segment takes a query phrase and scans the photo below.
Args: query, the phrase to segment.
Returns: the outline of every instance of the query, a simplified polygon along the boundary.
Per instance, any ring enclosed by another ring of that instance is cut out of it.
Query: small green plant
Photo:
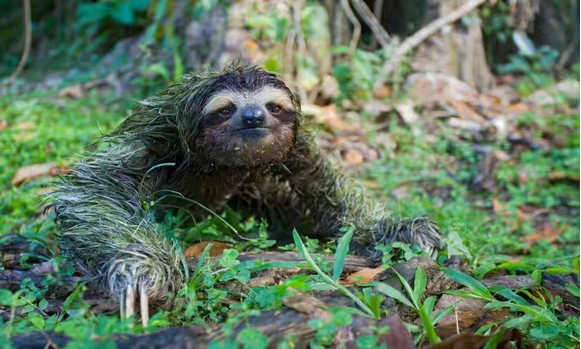
[[[455,281],[469,288],[469,290],[462,290],[446,291],[446,293],[464,297],[480,299],[488,302],[483,309],[488,310],[507,308],[514,313],[519,313],[519,316],[508,319],[501,325],[506,328],[517,328],[526,332],[534,339],[549,344],[549,340],[556,340],[567,346],[574,346],[579,344],[579,318],[572,317],[564,321],[560,320],[556,314],[561,298],[555,297],[542,288],[534,293],[526,289],[522,289],[515,292],[503,286],[492,286],[488,288],[474,278],[453,269],[443,268],[444,273]],[[476,333],[483,333],[490,330],[496,323],[491,323],[480,328]],[[534,302],[533,305],[518,292]],[[506,300],[497,300],[495,296],[500,296]]]
[[[372,317],[378,318],[372,309],[361,300],[360,298],[338,282],[340,276],[342,272],[346,258],[350,241],[353,235],[354,228],[350,228],[339,240],[337,250],[335,254],[333,272],[333,277],[331,277],[321,270],[308,251],[296,230],[293,230],[293,238],[298,250],[301,255],[324,281],[333,288],[340,291],[355,302],[363,311],[363,312]]]
[[[441,319],[453,309],[454,303],[434,314],[433,310],[436,298],[434,296],[428,297],[422,304],[422,299],[427,283],[427,277],[425,271],[421,268],[417,268],[415,276],[413,289],[405,279],[398,273],[394,269],[394,272],[400,281],[403,287],[406,291],[411,301],[407,299],[405,295],[398,290],[387,284],[383,283],[373,283],[377,291],[382,293],[397,300],[403,304],[412,308],[418,313],[422,322],[424,331],[429,342],[433,344],[440,342],[440,338],[436,334],[434,327]]]

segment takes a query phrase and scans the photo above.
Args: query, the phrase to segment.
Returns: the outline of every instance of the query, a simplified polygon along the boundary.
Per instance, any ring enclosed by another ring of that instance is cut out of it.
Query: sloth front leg
[[[50,196],[60,234],[59,245],[62,251],[78,264],[91,276],[104,281],[104,285],[112,298],[120,302],[121,315],[125,318],[135,314],[135,302],[139,297],[143,325],[147,324],[149,311],[148,306],[151,301],[168,301],[167,292],[175,293],[184,282],[185,271],[181,260],[178,246],[167,238],[159,234],[148,210],[143,207],[142,202],[151,196],[155,182],[146,176],[150,167],[143,167],[141,160],[145,155],[143,150],[134,146],[120,144],[101,151],[77,164],[70,175],[66,176]]]
[[[139,299],[139,307],[142,324],[146,327],[149,317],[149,301],[159,301],[168,304],[168,293],[175,293],[183,282],[183,275],[175,270],[176,265],[180,263],[177,257],[175,261],[163,260],[168,257],[147,246],[139,245],[130,245],[121,251],[105,265],[106,282],[110,295],[120,303],[120,314],[123,319],[130,317],[135,313],[136,300]]]
[[[396,241],[417,245],[433,256],[439,249],[441,242],[440,231],[437,224],[425,217],[399,220],[394,219],[385,207],[377,204],[366,195],[364,187],[355,183],[343,175],[328,162],[314,145],[312,140],[304,136],[297,138],[297,146],[293,155],[285,165],[291,173],[287,179],[293,189],[293,202],[292,207],[299,208],[305,217],[315,225],[315,236],[324,237],[338,236],[340,226],[353,225],[356,229],[351,248],[356,253],[371,256],[378,255],[375,246],[380,243],[388,243]]]

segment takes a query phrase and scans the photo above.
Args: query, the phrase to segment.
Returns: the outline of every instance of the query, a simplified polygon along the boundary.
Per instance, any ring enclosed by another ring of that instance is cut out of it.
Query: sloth
[[[54,208],[60,249],[86,273],[96,279],[120,305],[122,318],[135,314],[135,302],[139,298],[142,323],[147,324],[149,305],[167,306],[186,280],[187,268],[179,244],[158,231],[156,220],[169,210],[186,210],[193,218],[200,219],[229,207],[244,215],[267,218],[271,237],[284,242],[295,228],[302,234],[321,239],[340,238],[342,227],[352,226],[355,230],[350,249],[355,254],[377,257],[376,244],[398,241],[414,244],[431,254],[438,251],[441,239],[438,226],[426,217],[397,220],[381,205],[368,198],[363,187],[340,173],[318,149],[301,110],[300,101],[278,75],[253,65],[230,64],[220,70],[194,75],[185,75],[181,81],[136,105],[131,114],[111,133],[102,137],[96,150],[81,160],[57,185],[57,189],[51,194],[49,207]]]

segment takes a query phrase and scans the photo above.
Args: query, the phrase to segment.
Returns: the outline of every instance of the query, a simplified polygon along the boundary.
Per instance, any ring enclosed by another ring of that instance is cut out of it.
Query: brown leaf
[[[375,276],[386,270],[382,267],[377,268],[364,268],[348,276],[345,283],[350,284],[364,284],[372,281]]]
[[[8,124],[6,120],[0,120],[0,131],[3,131],[6,127],[7,129]]]
[[[380,185],[375,181],[370,180],[366,180],[362,183],[368,188],[376,189],[380,189]]]
[[[55,163],[49,163],[45,164],[40,164],[23,167],[19,168],[14,175],[11,181],[11,185],[17,186],[25,182],[28,182],[36,178],[51,176],[54,176],[58,174],[63,174],[68,172],[68,168],[61,166],[60,167]]]
[[[448,294],[444,294],[438,301],[434,309],[434,314],[450,305],[456,303],[451,313],[444,315],[438,324],[436,328],[438,335],[444,338],[457,334],[457,331],[464,332],[480,327],[488,323],[501,321],[510,315],[510,311],[504,308],[495,310],[484,311],[483,308],[487,303],[479,299],[465,298],[458,296]]]
[[[579,183],[580,179],[579,175],[573,174],[568,174],[562,171],[558,171],[560,172],[554,172],[550,173],[548,177],[549,181],[553,181],[568,180],[570,181]]]
[[[561,234],[561,229],[549,225],[545,225],[545,227],[541,230],[536,233],[528,235],[522,238],[521,241],[526,243],[531,247],[535,245],[539,241],[547,241],[552,242],[556,241]]]
[[[82,85],[80,84],[76,84],[71,86],[70,86],[59,91],[58,94],[59,97],[64,97],[72,99],[78,99],[82,98],[85,94],[85,92]]]
[[[493,199],[492,201],[493,211],[495,214],[496,215],[497,215],[503,211],[504,211],[505,208],[504,207],[497,199]]]
[[[356,149],[347,149],[343,155],[344,160],[350,165],[356,165],[360,164],[364,162],[364,157],[362,153]]]
[[[484,117],[475,111],[466,103],[461,101],[456,101],[452,100],[448,102],[452,105],[452,107],[458,112],[458,116],[463,119],[472,120],[476,121],[481,122],[485,121]]]
[[[479,349],[484,348],[487,343],[492,336],[487,336],[477,335],[470,333],[464,333],[449,338],[439,343],[427,346],[427,349]],[[498,349],[510,348],[514,347],[512,343],[516,343],[516,348],[522,348],[522,335],[518,329],[508,329],[502,336],[502,340],[494,347]]]
[[[209,251],[209,256],[217,256],[221,255],[224,250],[227,249],[233,248],[233,246],[223,242],[219,242],[205,241],[190,246],[185,250],[184,254],[186,258],[197,257],[201,255],[208,244],[212,242],[212,246]]]
[[[518,180],[519,184],[524,185],[528,183],[529,179],[529,177],[526,170],[522,169],[519,169],[518,176]]]
[[[321,113],[319,115],[318,122],[323,123],[327,123],[329,126],[332,132],[336,132],[346,130],[350,128],[345,123],[343,119],[339,114],[336,109],[335,105],[331,105],[320,108]]]
[[[291,297],[287,297],[283,299],[283,304],[288,307],[293,309],[296,311],[307,314],[312,315],[316,313],[321,313],[320,310],[327,308],[326,304],[309,294],[305,293],[299,293]]]
[[[12,127],[13,129],[22,130],[27,130],[34,129],[37,127],[36,123],[30,121],[26,121],[13,125]]]
[[[36,137],[39,134],[35,131],[38,125],[36,123],[29,121],[21,122],[10,127],[17,132],[12,133],[12,139],[17,142],[25,142]]]
[[[396,105],[395,108],[398,113],[403,121],[410,126],[415,127],[419,119],[419,115],[415,111],[413,102],[409,100],[408,101]]]
[[[244,43],[244,49],[249,58],[253,61],[255,61],[259,60],[262,54],[261,50],[258,44],[254,41],[250,39],[247,39]]]
[[[391,89],[387,86],[383,85],[378,89],[374,91],[374,96],[379,99],[383,99],[392,95],[392,93]]]

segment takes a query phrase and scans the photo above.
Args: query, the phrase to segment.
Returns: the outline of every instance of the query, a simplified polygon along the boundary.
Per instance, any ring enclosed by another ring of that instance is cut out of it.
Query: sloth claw
[[[125,311],[126,311],[125,317],[127,318],[131,317],[134,313],[134,306],[136,297],[134,288],[131,284],[127,287],[126,296],[126,307]]]
[[[121,319],[126,319],[132,316],[135,312],[136,291],[134,286],[130,285],[126,289],[125,295],[121,297],[120,302],[120,309]],[[148,296],[146,291],[144,287],[139,287],[140,312],[142,325],[146,327],[148,323],[149,317]]]
[[[149,318],[148,297],[144,287],[140,287],[140,308],[141,318],[142,324],[144,328],[147,327],[148,322]]]

